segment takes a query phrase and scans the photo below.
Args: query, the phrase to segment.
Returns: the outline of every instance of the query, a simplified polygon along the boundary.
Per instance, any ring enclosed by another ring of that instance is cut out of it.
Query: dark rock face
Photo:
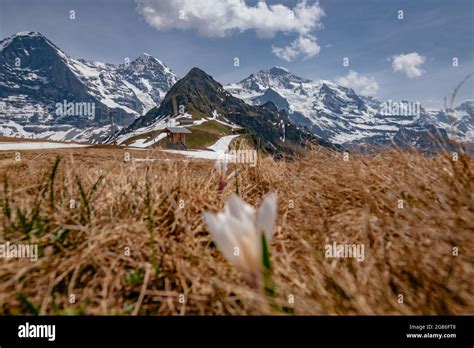
[[[452,142],[449,138],[446,130],[430,125],[422,126],[406,128],[400,128],[393,138],[393,143],[397,146],[403,149],[416,148],[428,152],[435,152],[439,150],[452,151],[457,148],[456,144]]]
[[[289,103],[280,95],[277,92],[270,88],[268,88],[264,93],[263,95],[257,97],[252,100],[254,105],[262,105],[268,102],[270,102],[274,104],[279,110],[284,110],[288,112],[289,110]]]
[[[469,100],[464,102],[457,107],[458,110],[467,112],[469,115],[473,116],[474,114],[474,101]]]
[[[64,61],[59,58],[57,48],[40,34],[33,32],[2,41],[0,47],[4,46],[0,54],[0,97],[4,100],[10,97],[23,96],[27,99],[42,105],[50,113],[41,115],[36,114],[36,119],[40,121],[52,114],[54,123],[56,116],[54,112],[56,103],[62,103],[64,99],[70,102],[87,102],[98,103],[98,100],[87,93],[87,89],[70,70]],[[13,99],[10,106],[24,107],[24,99]],[[73,121],[75,125],[82,125],[86,120],[79,117]],[[101,117],[100,112],[97,116],[98,121]]]
[[[461,139],[464,138],[464,140],[469,140],[469,137],[464,136],[467,134],[471,134],[472,137],[474,137],[474,101],[466,101],[459,105],[456,109],[456,111],[461,113],[461,116],[456,120],[454,122],[453,128]]]
[[[446,110],[433,110],[427,111],[422,108],[421,116],[419,122],[421,125],[432,126],[445,130],[450,138],[458,142],[474,143],[474,101],[465,101],[453,110],[448,109]]]
[[[331,88],[327,84],[323,84],[320,90],[320,95],[322,96],[322,100],[325,106],[331,111],[335,113],[342,114],[344,108],[352,107],[360,112],[367,111],[363,101],[357,96],[353,90],[343,87],[338,87],[345,92],[345,98],[339,95]]]

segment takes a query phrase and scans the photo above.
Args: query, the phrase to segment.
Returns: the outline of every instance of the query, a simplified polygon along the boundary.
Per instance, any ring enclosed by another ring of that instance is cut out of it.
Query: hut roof
[[[164,131],[161,132],[179,133],[185,134],[189,134],[192,132],[188,129],[183,127],[168,127],[162,130]]]

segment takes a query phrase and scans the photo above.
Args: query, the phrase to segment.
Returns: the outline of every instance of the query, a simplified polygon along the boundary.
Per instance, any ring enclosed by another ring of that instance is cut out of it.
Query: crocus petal
[[[256,239],[255,226],[238,220],[228,214],[225,218],[225,222],[228,227],[229,239],[232,240],[239,249],[238,255],[232,254],[232,258],[230,261],[234,263],[236,266],[245,271],[250,271],[254,270],[255,260],[259,255],[254,255],[253,251],[256,250],[255,246],[257,241]],[[235,252],[234,248],[233,252]]]
[[[252,233],[248,233],[241,236],[240,242],[242,246],[241,250],[241,254],[242,260],[245,266],[247,271],[253,272],[261,268],[261,254],[262,256],[261,247],[261,241],[258,237],[258,234],[252,231]]]
[[[228,261],[233,262],[233,255],[234,247],[237,246],[235,242],[232,237],[232,233],[228,232],[229,225],[226,223],[224,215],[222,213],[218,214],[214,214],[206,212],[204,212],[203,215],[209,231],[217,247]]]
[[[237,225],[232,228],[232,231],[235,231],[236,237],[238,239],[244,234],[251,233],[249,234],[255,233],[255,209],[246,203],[243,205],[241,204],[242,200],[233,200],[229,199],[224,209],[224,214],[226,217],[227,221],[234,221]]]
[[[274,192],[267,194],[259,208],[257,212],[256,224],[256,228],[258,232],[264,231],[267,241],[270,242],[272,238],[275,228],[277,213],[277,196]]]
[[[254,224],[256,211],[252,206],[248,204],[241,198],[237,194],[233,194],[226,203],[224,210],[229,213],[238,220],[243,222],[248,223]]]
[[[222,253],[226,259],[242,270],[251,273],[257,270],[262,270],[262,245],[261,232],[265,233],[266,238],[269,243],[275,230],[277,207],[277,199],[275,194],[271,193],[266,196],[261,205],[257,211],[238,196],[233,194],[226,203],[223,212],[216,214],[205,212],[203,215],[208,227],[209,232],[214,240],[217,247]],[[236,246],[238,249],[238,255],[236,252]]]

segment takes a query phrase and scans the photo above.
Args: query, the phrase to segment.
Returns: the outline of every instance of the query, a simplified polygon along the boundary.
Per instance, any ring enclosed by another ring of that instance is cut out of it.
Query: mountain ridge
[[[430,125],[446,130],[451,126],[441,120],[446,119],[445,112],[439,111],[431,115],[418,103],[400,101],[398,110],[409,110],[403,106],[415,106],[417,113],[409,113],[386,111],[388,105],[391,101],[384,102],[374,97],[360,96],[352,89],[338,85],[331,81],[323,80],[308,80],[293,74],[289,70],[275,67],[250,75],[237,83],[225,85],[227,91],[253,105],[258,105],[271,100],[281,110],[286,111],[294,123],[308,128],[316,135],[326,140],[340,145],[369,142],[373,139],[382,140],[387,145],[400,129],[412,128],[415,130],[427,125],[426,129],[430,129]],[[474,142],[474,125],[471,120],[472,116],[472,109],[465,108],[456,136],[458,140]]]
[[[191,117],[195,120],[203,119],[205,120],[216,119],[222,122],[230,122],[246,129],[250,132],[255,144],[260,144],[260,147],[271,153],[294,153],[298,147],[302,147],[306,141],[317,143],[326,146],[332,146],[328,143],[320,141],[303,128],[299,128],[293,124],[284,112],[279,112],[271,102],[260,106],[249,105],[242,100],[234,97],[224,89],[222,85],[201,69],[194,67],[180,80],[172,87],[159,107],[153,109],[126,128],[121,131],[120,136],[165,120],[178,116],[173,114],[173,100],[177,101],[176,105],[181,111],[181,116]]]
[[[55,140],[77,140],[99,142],[110,133],[112,127],[109,111],[113,114],[113,122],[116,127],[126,126],[142,114],[161,102],[165,94],[178,78],[163,62],[147,54],[143,54],[132,61],[119,64],[104,63],[72,58],[39,32],[21,32],[0,42],[0,119],[4,119],[0,127],[0,133],[7,135],[20,134],[25,137],[34,137]],[[94,115],[65,117],[57,116],[57,104],[63,102],[72,104],[89,103],[93,105]]]
[[[327,80],[311,80],[296,75],[282,67],[274,67],[251,74],[239,82],[223,86],[199,68],[194,68],[181,80],[162,61],[147,53],[143,53],[133,60],[118,64],[113,64],[72,58],[39,32],[21,32],[0,41],[0,134],[6,136],[16,135],[54,140],[84,141],[99,143],[110,140],[113,134],[139,131],[142,127],[148,129],[166,118],[175,118],[171,95],[175,97],[177,105],[185,106],[184,114],[197,120],[215,118],[231,123],[248,122],[241,115],[268,114],[269,121],[266,127],[260,127],[259,131],[270,134],[280,132],[280,138],[284,138],[283,129],[305,133],[308,129],[314,138],[324,140],[325,145],[331,143],[351,147],[366,143],[375,144],[389,144],[401,134],[413,136],[415,140],[424,137],[423,133],[433,126],[446,132],[435,131],[466,142],[474,142],[474,118],[472,102],[466,101],[452,111],[426,110],[419,104],[416,114],[396,111],[382,112],[388,103],[373,97],[359,96],[353,89],[341,86]],[[93,115],[77,115],[78,111],[91,110],[85,107],[93,105]],[[241,118],[233,121],[224,116],[234,111],[233,118],[240,112]],[[401,101],[396,110],[404,110],[404,106],[414,104],[407,101]],[[233,111],[222,107],[223,102],[233,106]],[[267,132],[268,127],[279,128],[279,131]],[[68,113],[58,114],[58,105]],[[277,143],[277,137],[273,134],[271,143]],[[87,104],[84,108],[76,104]],[[168,92],[175,88],[168,98]]]

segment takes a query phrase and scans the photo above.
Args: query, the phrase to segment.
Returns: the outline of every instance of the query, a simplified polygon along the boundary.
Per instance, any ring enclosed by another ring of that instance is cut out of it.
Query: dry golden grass
[[[474,272],[473,268],[474,220],[473,159],[461,156],[456,162],[446,154],[428,158],[412,153],[389,152],[375,156],[353,155],[345,162],[341,154],[322,151],[294,161],[276,161],[268,157],[260,157],[256,168],[239,164],[238,185],[233,178],[221,196],[217,191],[217,178],[211,161],[172,159],[160,152],[136,151],[132,156],[158,158],[153,162],[123,161],[123,150],[106,148],[22,152],[22,161],[14,162],[14,152],[0,152],[0,177],[8,179],[7,195],[2,185],[1,239],[17,243],[39,243],[43,255],[36,263],[26,259],[0,260],[0,314],[80,314],[97,315],[120,314],[160,315],[191,314],[218,315],[297,314],[465,314],[474,312]],[[278,229],[270,246],[273,264],[273,280],[276,286],[275,304],[271,306],[264,295],[247,287],[242,274],[230,265],[213,245],[201,217],[201,212],[221,210],[227,197],[237,189],[247,202],[257,206],[265,193],[272,190],[278,193]],[[365,244],[365,262],[350,259],[329,259],[324,256],[324,245],[333,243]],[[57,155],[62,156],[54,182],[52,202],[50,184],[51,169]],[[20,223],[17,209],[26,213],[27,220]],[[10,219],[5,214],[6,201],[11,210]],[[82,184],[85,197],[81,197],[78,181]],[[76,201],[76,208],[69,208],[71,198]],[[39,213],[32,219],[36,201]],[[404,298],[404,304],[397,303],[400,293]],[[404,208],[398,208],[400,198],[404,200]],[[453,248],[458,248],[459,256],[453,256]],[[74,295],[76,303],[69,303],[70,295]],[[288,303],[288,295],[293,295],[294,303]]]

